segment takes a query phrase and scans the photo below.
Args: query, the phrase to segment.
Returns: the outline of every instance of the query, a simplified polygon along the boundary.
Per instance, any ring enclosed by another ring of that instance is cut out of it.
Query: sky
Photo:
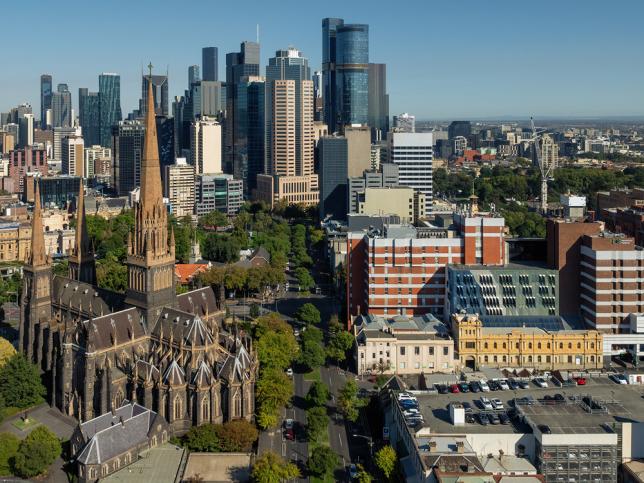
[[[158,73],[169,71],[170,96],[182,94],[187,85],[187,66],[201,63],[201,47],[219,47],[219,79],[225,78],[225,53],[238,51],[241,40],[255,40],[257,23],[261,45],[262,71],[275,50],[294,45],[308,57],[312,71],[321,68],[321,20],[325,17],[341,17],[348,23],[368,23],[370,27],[370,62],[386,63],[391,115],[407,111],[420,119],[536,117],[644,116],[644,2],[640,0],[557,0],[523,2],[500,0],[395,0],[327,0],[319,2],[300,0],[256,0],[236,1],[208,0],[173,1],[155,0],[64,1],[24,0],[6,5],[2,14],[3,60],[0,72],[0,112],[4,112],[24,101],[30,103],[39,117],[39,78],[41,73],[52,73],[54,85],[67,82],[73,94],[73,108],[77,108],[79,86],[98,91],[98,73],[115,71],[121,75],[121,102],[124,115],[138,106],[141,69],[151,61]]]

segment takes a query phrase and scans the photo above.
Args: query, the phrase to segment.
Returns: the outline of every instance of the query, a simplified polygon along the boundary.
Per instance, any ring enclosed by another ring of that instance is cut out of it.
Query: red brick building
[[[31,173],[38,172],[43,175],[47,175],[48,171],[46,152],[44,149],[37,149],[29,146],[24,148],[10,151],[9,176],[13,181],[13,192],[22,194],[24,190],[24,179],[27,173]]]
[[[503,265],[505,261],[504,218],[464,213],[454,215],[454,227],[449,229],[431,228],[417,228],[399,225],[386,227],[383,233],[350,232],[347,238],[347,300],[348,320],[360,314],[368,314],[390,316],[400,314],[415,316],[430,313],[442,318],[445,303],[446,281],[446,264],[489,265]]]

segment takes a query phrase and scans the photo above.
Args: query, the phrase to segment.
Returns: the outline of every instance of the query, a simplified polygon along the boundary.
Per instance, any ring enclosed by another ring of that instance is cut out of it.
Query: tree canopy
[[[383,473],[387,479],[390,479],[395,469],[398,460],[396,452],[393,447],[388,445],[383,447],[376,452],[374,459],[376,465]]]
[[[0,369],[0,394],[4,400],[5,404],[9,407],[27,408],[41,402],[46,393],[46,389],[41,382],[39,371],[37,366],[27,361],[22,354],[15,354],[8,359]]]
[[[284,481],[295,479],[300,477],[300,472],[296,465],[288,462],[272,451],[267,451],[256,459],[251,472],[251,477],[255,483],[280,483]]]
[[[45,426],[42,425],[35,428],[20,444],[14,458],[14,469],[16,474],[24,478],[30,478],[44,473],[51,464],[60,456],[62,449],[60,441],[54,433]]]
[[[308,469],[312,474],[320,477],[324,477],[333,471],[339,465],[339,457],[329,446],[319,446],[310,456],[308,462]]]
[[[311,303],[307,302],[300,307],[297,311],[295,315],[297,319],[307,324],[317,325],[321,322],[321,318],[320,311]]]

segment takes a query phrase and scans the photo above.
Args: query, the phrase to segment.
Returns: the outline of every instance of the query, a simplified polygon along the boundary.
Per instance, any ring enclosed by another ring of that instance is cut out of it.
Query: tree
[[[381,470],[387,479],[389,479],[393,473],[395,469],[397,462],[397,456],[396,452],[393,447],[388,445],[389,446],[385,446],[376,452],[374,459],[377,467]]]
[[[225,214],[217,210],[214,210],[200,217],[198,223],[199,227],[211,230],[220,227],[228,226],[229,224],[228,220]]]
[[[326,407],[322,406],[314,406],[306,410],[307,424],[306,432],[308,441],[312,442],[318,440],[325,430],[327,431],[329,420],[327,413]]]
[[[254,443],[258,437],[258,432],[256,426],[245,420],[241,419],[227,422],[221,425],[216,425],[216,432],[218,436],[220,450],[226,452],[246,452],[250,451]]]
[[[0,368],[12,357],[16,354],[16,350],[13,346],[7,339],[0,337]]]
[[[256,459],[252,469],[251,476],[254,482],[259,483],[279,483],[283,481],[294,479],[300,477],[300,472],[296,465],[288,462],[272,451],[268,451]]]
[[[0,433],[0,476],[9,476],[12,474],[11,469],[12,471],[11,463],[17,452],[20,444],[20,439],[16,436],[10,433]]]
[[[297,319],[307,324],[312,325],[318,325],[321,321],[321,316],[319,310],[311,303],[306,303],[297,310],[295,315]]]
[[[14,459],[14,469],[17,475],[27,479],[38,475],[44,472],[60,455],[62,450],[61,443],[54,433],[45,426],[42,425],[35,428],[20,444]]]
[[[330,395],[327,385],[320,381],[314,381],[309,390],[306,396],[306,401],[309,407],[318,406],[324,406],[329,399]]]
[[[303,341],[302,348],[299,358],[300,363],[307,367],[310,371],[324,364],[325,360],[325,351],[323,347],[319,342],[310,339]]]
[[[314,286],[314,281],[312,277],[307,269],[303,267],[298,267],[295,271],[295,275],[301,290],[306,291]]]
[[[251,318],[256,319],[260,314],[260,306],[256,303],[252,303],[249,310],[249,314]]]
[[[122,293],[124,293],[127,287],[127,266],[114,254],[108,251],[103,258],[98,260],[96,264],[96,273],[98,284],[101,288],[103,288]]]
[[[354,345],[354,336],[349,332],[344,330],[338,322],[337,324],[330,324],[329,329],[330,337],[326,349],[327,356],[339,362],[346,360],[346,352]]]
[[[256,386],[256,399],[258,407],[258,425],[263,429],[276,426],[278,422],[280,414],[280,410],[289,400],[293,393],[293,382],[282,370],[275,368],[264,368],[260,373]]]
[[[344,387],[340,390],[340,394],[338,400],[338,406],[345,417],[349,420],[353,422],[357,421],[359,407],[363,407],[365,403],[362,399],[358,398],[358,390],[356,382],[351,379],[346,382]]]
[[[338,455],[328,446],[321,446],[314,451],[309,458],[308,463],[308,469],[312,474],[320,477],[324,477],[335,469],[339,463]]]
[[[372,476],[369,474],[361,464],[357,464],[357,474],[356,481],[359,483],[371,483],[373,480]]]
[[[239,259],[240,245],[237,239],[226,235],[215,233],[208,233],[202,245],[202,254],[204,259],[224,263],[230,263],[237,262]]]
[[[37,366],[27,361],[22,354],[14,354],[0,369],[0,393],[3,397],[6,405],[10,407],[26,408],[41,402],[46,393],[46,389],[41,383],[39,371]]]
[[[183,440],[185,447],[192,451],[201,452],[216,452],[220,451],[220,441],[217,429],[214,424],[203,424],[205,425],[191,427],[184,437]]]

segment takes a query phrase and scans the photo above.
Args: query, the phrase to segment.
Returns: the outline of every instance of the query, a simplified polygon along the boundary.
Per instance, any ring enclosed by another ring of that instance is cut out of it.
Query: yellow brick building
[[[455,346],[461,366],[478,369],[482,367],[513,368],[532,368],[542,370],[572,369],[577,370],[602,368],[603,364],[602,334],[596,330],[576,329],[571,327],[560,317],[509,316],[481,317],[477,314],[454,314],[451,318],[451,327],[455,340]]]

